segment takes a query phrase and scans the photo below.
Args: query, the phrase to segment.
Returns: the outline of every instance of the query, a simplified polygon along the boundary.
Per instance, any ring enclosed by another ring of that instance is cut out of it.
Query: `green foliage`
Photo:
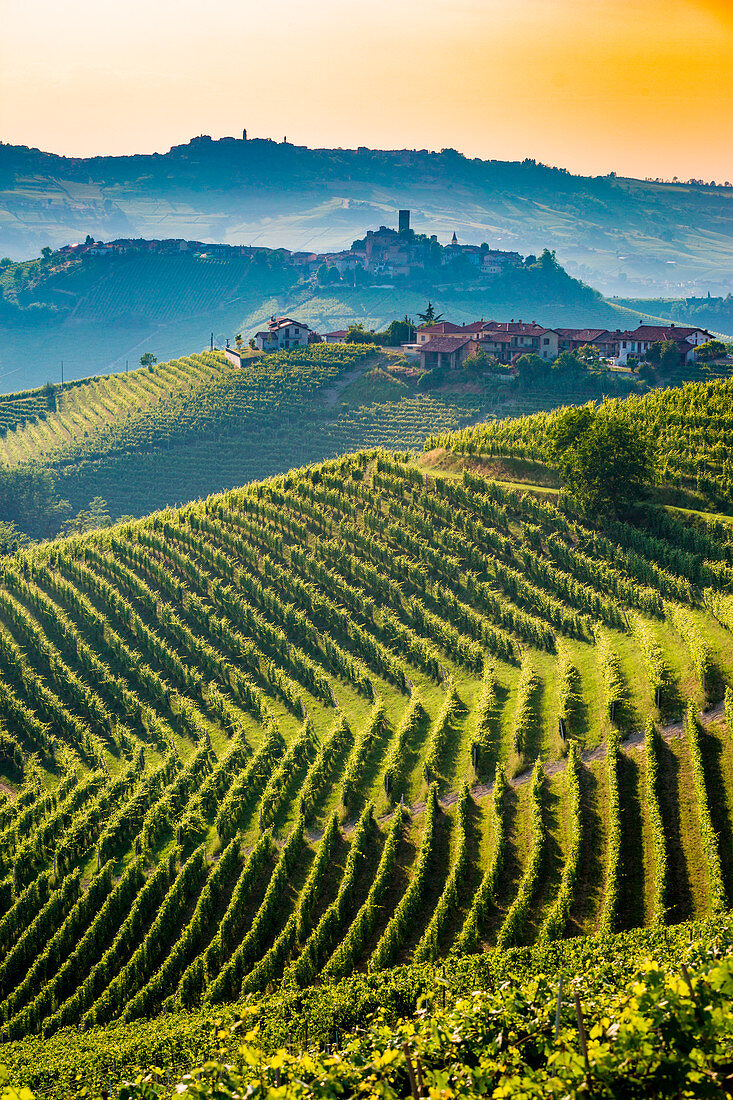
[[[652,445],[639,428],[613,412],[609,405],[597,411],[585,406],[577,409],[567,409],[557,414],[548,429],[545,453],[548,461],[557,469],[563,485],[586,511],[605,507],[617,513],[640,499],[646,486],[654,479],[655,463]]]

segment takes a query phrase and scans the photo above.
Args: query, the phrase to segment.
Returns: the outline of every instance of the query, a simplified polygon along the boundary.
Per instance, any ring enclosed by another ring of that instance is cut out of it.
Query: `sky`
[[[270,137],[318,147],[455,148],[470,156],[514,160],[529,157],[579,173],[733,180],[733,0],[265,0],[0,0],[0,140],[76,156],[162,151],[197,134]]]

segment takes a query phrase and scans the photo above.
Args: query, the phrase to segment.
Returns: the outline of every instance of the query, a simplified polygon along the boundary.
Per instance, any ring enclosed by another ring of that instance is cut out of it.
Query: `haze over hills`
[[[425,150],[313,149],[268,139],[198,138],[162,154],[74,159],[21,146],[0,145],[0,251],[19,259],[91,234],[95,237],[170,237],[320,250],[341,247],[369,224],[379,224],[394,207],[411,207],[417,228],[447,241],[454,230],[466,241],[531,252],[541,243],[557,251],[570,270],[607,293],[648,295],[728,292],[733,274],[732,188],[660,183],[610,177],[584,177],[534,163],[470,160],[450,148],[434,154]]]
[[[211,333],[220,347],[240,332],[248,340],[272,314],[295,315],[321,332],[348,327],[354,320],[378,331],[396,317],[417,317],[430,298],[439,312],[459,323],[484,318],[536,320],[545,326],[595,326],[612,329],[635,327],[641,318],[657,321],[660,317],[699,324],[716,332],[733,333],[731,298],[691,299],[677,303],[652,301],[645,311],[643,300],[610,302],[545,255],[538,264],[531,256],[488,279],[469,263],[413,270],[408,278],[373,273],[358,281],[347,272],[322,286],[313,267],[305,268],[281,250],[258,249],[244,254],[228,246],[211,247],[190,242],[137,240],[99,248],[55,252],[44,259],[0,266],[0,393],[60,381],[62,361],[66,381],[135,366],[144,351],[161,360],[185,355],[208,344]]]

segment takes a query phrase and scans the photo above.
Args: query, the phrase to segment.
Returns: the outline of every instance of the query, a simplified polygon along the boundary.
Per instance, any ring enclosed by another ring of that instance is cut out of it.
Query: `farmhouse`
[[[679,327],[672,323],[668,326],[659,326],[639,325],[637,329],[613,334],[616,348],[615,361],[621,365],[625,365],[629,357],[642,358],[654,343],[672,341],[677,345],[681,361],[684,363],[696,361],[696,347],[713,338],[711,333],[699,328]]]
[[[288,349],[307,345],[314,338],[315,334],[305,323],[286,317],[277,318],[272,316],[266,329],[255,333],[255,340],[257,348],[262,351],[269,352]]]
[[[475,352],[475,342],[468,336],[436,336],[420,346],[419,352],[421,367],[426,370],[445,368],[454,369]]]

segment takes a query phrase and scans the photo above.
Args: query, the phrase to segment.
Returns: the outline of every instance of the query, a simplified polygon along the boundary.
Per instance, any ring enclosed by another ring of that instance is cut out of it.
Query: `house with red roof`
[[[257,348],[262,351],[270,352],[308,345],[316,335],[309,326],[302,322],[286,317],[278,317],[272,316],[266,329],[255,333],[255,340]]]
[[[348,333],[347,329],[334,330],[334,331],[322,334],[322,338],[325,343],[332,344],[341,344],[346,342],[346,338]]]
[[[488,337],[500,333],[510,337],[508,347],[511,351],[511,357],[518,354],[536,354],[549,362],[554,361],[558,354],[559,338],[556,330],[543,327],[535,322],[528,323],[521,320],[516,321],[504,322],[488,321],[485,325],[479,338],[482,342]]]
[[[671,323],[666,326],[639,325],[635,330],[613,333],[618,348],[615,358],[618,364],[625,365],[630,357],[639,359],[644,357],[653,343],[672,341],[677,344],[682,364],[696,361],[696,348],[714,337],[711,333],[701,328],[678,326]]]
[[[425,370],[439,369],[443,368],[454,369],[461,365],[469,356],[475,353],[476,347],[476,342],[466,335],[437,335],[420,345],[419,351],[421,368]]]
[[[416,336],[416,341],[419,346],[438,336],[459,335],[464,333],[464,327],[447,321],[443,321],[432,325],[423,326],[417,329]]]

